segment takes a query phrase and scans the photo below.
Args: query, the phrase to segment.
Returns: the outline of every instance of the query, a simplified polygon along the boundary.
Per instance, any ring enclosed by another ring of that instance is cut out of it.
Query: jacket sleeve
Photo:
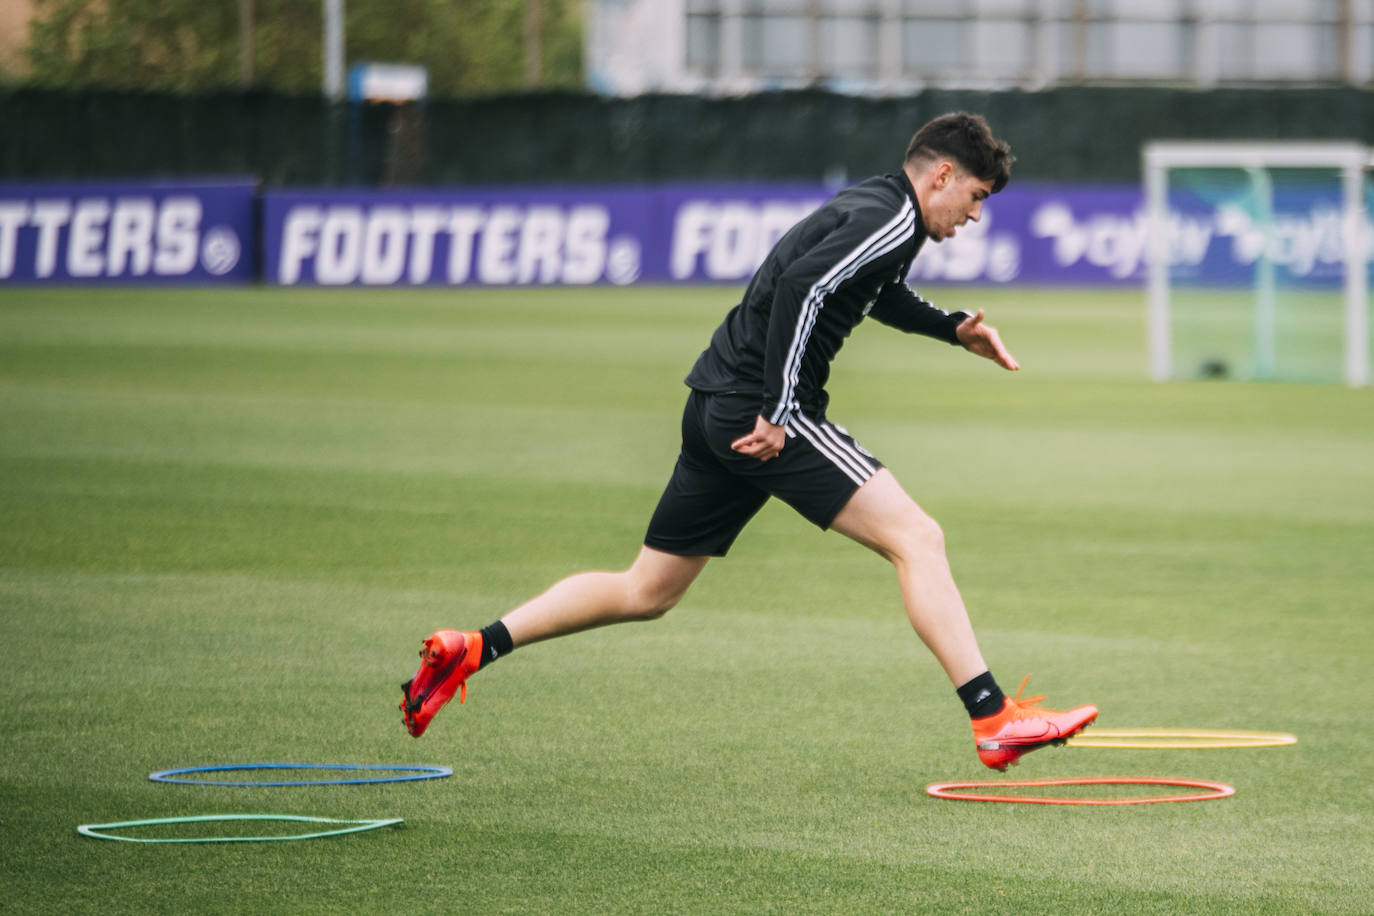
[[[880,322],[908,333],[914,333],[932,337],[955,345],[959,344],[955,329],[961,322],[970,317],[970,313],[963,311],[948,313],[923,298],[904,282],[894,281],[883,286],[869,314]]]
[[[899,267],[900,253],[915,235],[913,211],[866,206],[846,213],[840,221],[799,254],[783,269],[776,282],[769,317],[764,359],[764,396],[761,415],[774,425],[785,425],[796,407],[795,394],[811,333],[826,298],[848,283],[879,273],[893,274]]]

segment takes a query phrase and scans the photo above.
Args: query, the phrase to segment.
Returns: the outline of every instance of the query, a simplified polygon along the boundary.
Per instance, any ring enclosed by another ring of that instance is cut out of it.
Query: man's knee
[[[672,610],[687,592],[687,585],[658,578],[643,578],[629,570],[626,588],[629,617],[643,621],[655,621],[667,612]]]
[[[685,589],[661,582],[632,582],[629,588],[629,596],[630,616],[635,619],[644,620],[653,620],[661,618],[679,602],[685,593]]]
[[[918,561],[923,559],[943,558],[945,554],[945,542],[944,533],[938,522],[913,502],[895,510],[883,537],[884,551],[890,561],[897,562],[901,560]]]
[[[901,522],[896,532],[897,543],[902,554],[913,559],[917,556],[944,556],[944,532],[939,523],[913,504],[901,516]]]
[[[633,619],[651,620],[661,618],[680,601],[705,563],[705,558],[670,558],[650,554],[642,557],[625,574],[627,616]]]
[[[912,523],[912,537],[927,551],[943,554],[945,550],[945,538],[943,530],[938,521],[916,507]]]

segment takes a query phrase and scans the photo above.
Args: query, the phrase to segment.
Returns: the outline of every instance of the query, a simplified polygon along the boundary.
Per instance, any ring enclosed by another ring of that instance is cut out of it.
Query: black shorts
[[[786,425],[787,441],[778,456],[764,462],[731,450],[730,443],[753,430],[759,413],[759,397],[691,392],[682,418],[682,447],[676,466],[649,524],[645,546],[680,556],[724,556],[741,530],[771,496],[777,496],[818,527],[826,529],[856,490],[884,465],[862,447],[840,426],[795,412]]]

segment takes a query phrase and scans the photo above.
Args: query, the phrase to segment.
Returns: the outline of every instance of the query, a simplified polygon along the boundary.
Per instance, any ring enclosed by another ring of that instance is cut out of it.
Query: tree
[[[235,45],[216,39],[233,34],[236,10],[221,3],[181,3],[173,14],[158,0],[37,0],[26,53],[31,65],[31,80],[42,83],[112,86],[122,88],[194,89],[218,84]]]
[[[242,69],[241,4],[200,0],[37,0],[26,55],[32,68],[28,80],[39,84],[181,91],[196,91],[239,86]],[[364,60],[415,63],[428,67],[431,93],[440,97],[525,89],[525,4],[536,3],[540,11],[540,88],[576,88],[582,85],[580,0],[346,0],[346,53],[349,61]],[[286,92],[318,92],[322,81],[322,16],[318,0],[251,0],[251,70],[255,85]]]

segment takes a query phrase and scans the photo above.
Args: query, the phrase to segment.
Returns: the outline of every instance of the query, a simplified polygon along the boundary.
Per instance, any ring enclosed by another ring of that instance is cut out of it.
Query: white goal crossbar
[[[1142,152],[1148,236],[1147,257],[1148,344],[1151,378],[1162,382],[1172,376],[1171,318],[1169,297],[1168,170],[1182,168],[1232,168],[1237,169],[1322,168],[1339,170],[1342,177],[1342,228],[1345,268],[1343,293],[1345,322],[1344,377],[1347,384],[1356,388],[1370,383],[1369,346],[1366,214],[1363,174],[1374,165],[1374,155],[1369,147],[1353,142],[1251,142],[1161,141],[1146,144]]]

